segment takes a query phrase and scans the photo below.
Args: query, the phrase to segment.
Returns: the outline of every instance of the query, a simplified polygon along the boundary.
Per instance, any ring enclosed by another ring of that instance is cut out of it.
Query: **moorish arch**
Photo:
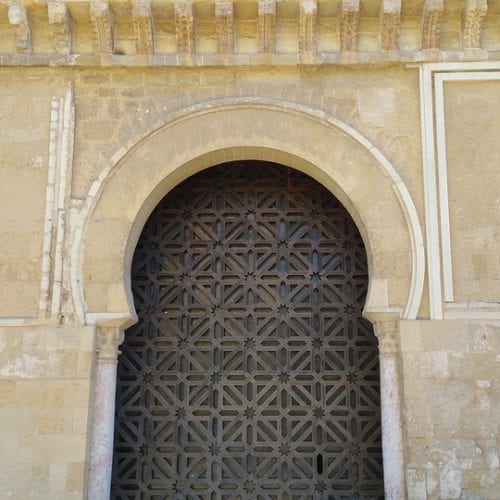
[[[306,173],[332,193],[349,212],[360,232],[366,247],[370,282],[364,313],[379,325],[379,339],[383,335],[387,342],[389,356],[384,364],[381,348],[381,372],[382,424],[384,435],[384,473],[388,498],[395,498],[403,489],[402,441],[399,396],[391,387],[384,386],[384,381],[397,377],[398,368],[393,346],[395,318],[415,318],[422,294],[424,261],[422,235],[415,206],[400,176],[378,149],[355,130],[323,112],[300,105],[261,99],[242,98],[206,103],[169,117],[135,142],[117,152],[91,189],[86,217],[81,226],[81,244],[75,244],[73,290],[82,300],[86,322],[100,327],[102,332],[101,348],[102,368],[112,357],[112,351],[121,341],[120,329],[134,322],[136,317],[130,288],[130,270],[133,254],[141,231],[152,210],[165,195],[186,178],[211,166],[235,160],[261,160],[275,162]],[[116,371],[114,362],[97,373],[89,476],[90,492],[108,490],[112,451],[113,413],[109,400],[115,389]]]

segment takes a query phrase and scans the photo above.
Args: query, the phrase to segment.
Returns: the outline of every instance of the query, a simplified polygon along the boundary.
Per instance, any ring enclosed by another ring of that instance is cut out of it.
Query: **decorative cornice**
[[[4,43],[0,58],[0,65],[143,66],[227,66],[319,64],[377,64],[451,61],[500,60],[500,32],[487,28],[500,23],[500,15],[495,9],[488,9],[488,0],[445,0],[426,0],[417,7],[414,0],[344,0],[330,4],[328,0],[296,0],[296,4],[274,0],[236,0],[114,0],[81,0],[75,2],[61,0],[0,0],[0,7],[8,23],[0,23],[0,39],[14,38],[12,44]],[[166,41],[173,26],[176,44]],[[39,11],[45,6],[48,12],[45,22]],[[462,17],[461,30],[456,30],[457,17]],[[446,41],[440,38],[441,29],[447,33]],[[93,45],[93,52],[88,54],[88,47]],[[79,53],[79,47],[85,47],[85,52]],[[322,43],[318,43],[320,32]]]

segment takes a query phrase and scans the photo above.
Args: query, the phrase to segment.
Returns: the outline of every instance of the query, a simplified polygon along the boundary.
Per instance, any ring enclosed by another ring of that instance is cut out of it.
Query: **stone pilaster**
[[[374,326],[375,333],[379,341],[380,381],[382,428],[382,436],[385,496],[386,500],[400,500],[406,498],[406,493],[404,475],[404,452],[403,441],[401,381],[402,377],[399,356],[399,342],[398,337],[399,315],[394,313],[380,312],[373,312],[368,315]]]
[[[119,347],[123,340],[124,334],[122,329],[114,327],[97,328],[97,356],[94,383],[94,395],[90,449],[90,462],[88,486],[88,500],[105,500],[109,498],[111,481],[113,450],[114,421],[115,405],[117,359],[120,352]]]

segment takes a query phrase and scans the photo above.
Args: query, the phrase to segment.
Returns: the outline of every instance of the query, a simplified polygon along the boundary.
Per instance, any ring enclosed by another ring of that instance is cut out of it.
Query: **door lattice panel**
[[[360,317],[368,285],[366,254],[360,235],[348,213],[333,196],[308,176],[275,164],[249,161],[220,165],[186,180],[162,200],[147,222],[135,252],[132,273],[133,291],[139,322],[127,331],[119,362],[112,497],[118,499],[362,499],[383,497],[378,350],[370,324]]]

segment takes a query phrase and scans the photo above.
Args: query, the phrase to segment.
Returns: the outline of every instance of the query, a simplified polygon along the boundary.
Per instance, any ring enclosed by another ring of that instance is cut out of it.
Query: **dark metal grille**
[[[378,351],[371,325],[360,317],[368,285],[366,253],[359,233],[348,213],[334,197],[311,178],[293,170],[270,163],[248,161],[220,165],[188,179],[164,198],[148,220],[136,249],[132,272],[132,284],[139,322],[127,331],[118,370],[117,405],[112,497],[119,499],[363,499],[383,497]]]

